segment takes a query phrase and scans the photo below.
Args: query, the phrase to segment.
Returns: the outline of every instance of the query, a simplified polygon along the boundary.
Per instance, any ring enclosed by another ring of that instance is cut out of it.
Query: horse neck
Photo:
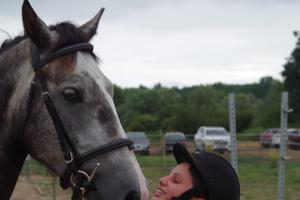
[[[26,103],[31,79],[30,78],[33,72],[30,68],[29,63],[28,41],[24,40],[17,45],[6,51],[0,54],[0,89],[1,93],[0,102],[0,137],[1,135],[0,145],[0,200],[9,199],[21,170],[27,153],[22,147],[22,143],[19,136],[20,128],[24,122],[26,113]]]

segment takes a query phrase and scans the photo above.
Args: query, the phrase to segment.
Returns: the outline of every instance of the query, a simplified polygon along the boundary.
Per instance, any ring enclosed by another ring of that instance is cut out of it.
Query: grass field
[[[238,172],[241,188],[241,200],[277,200],[278,159],[276,156],[268,158],[251,157],[247,157],[239,157],[238,162]],[[167,175],[172,168],[176,165],[175,161],[172,155],[164,157],[160,155],[153,155],[149,156],[136,156],[149,183],[150,194],[152,194],[158,185],[160,177]],[[286,200],[300,200],[300,161],[296,161],[288,160],[286,166]],[[31,160],[27,166],[24,166],[22,173],[25,176],[28,170],[32,174],[38,174],[40,175],[37,183],[50,199],[51,199],[52,194],[50,178],[47,174],[47,170],[36,162]],[[57,181],[57,188],[58,196],[67,194],[59,188]],[[69,199],[63,197],[62,199]]]
[[[273,200],[277,199],[277,189],[278,161],[274,159],[270,158],[268,159],[264,158],[250,157],[244,158],[239,158],[238,165],[238,172],[240,181],[241,189],[241,200]],[[172,156],[167,156],[164,158],[161,156],[138,156],[138,160],[149,183],[150,194],[152,194],[159,182],[159,178],[169,173],[170,169],[175,166],[175,161]],[[287,168],[286,175],[286,200],[300,200],[300,161],[288,161],[286,167]]]

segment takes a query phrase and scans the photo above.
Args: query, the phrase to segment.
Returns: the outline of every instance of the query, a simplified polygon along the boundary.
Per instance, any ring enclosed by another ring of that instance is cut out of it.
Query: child
[[[239,181],[234,169],[232,167],[229,162],[222,157],[212,153],[202,152],[189,153],[183,145],[179,144],[174,144],[173,153],[178,165],[171,171],[169,175],[161,178],[160,180],[158,189],[153,194],[152,200],[239,200],[240,196],[240,192]]]

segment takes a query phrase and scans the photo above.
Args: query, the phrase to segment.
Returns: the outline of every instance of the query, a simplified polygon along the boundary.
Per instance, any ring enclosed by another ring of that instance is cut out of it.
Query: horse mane
[[[69,22],[62,22],[55,25],[49,26],[50,30],[52,30],[56,31],[56,32],[59,37],[54,47],[53,46],[53,51],[55,51],[71,45],[79,43],[88,42],[88,39],[86,38],[84,33],[73,24]],[[24,34],[20,36],[16,36],[15,38],[11,39],[4,40],[0,48],[0,54],[12,48],[18,44],[29,37],[25,34]],[[97,56],[92,52],[89,52],[92,57],[96,60],[98,60]]]
[[[2,42],[0,49],[0,56],[1,54],[1,53],[5,51],[10,49],[15,46],[19,43],[27,38],[27,36],[25,35],[21,35],[23,36],[16,36],[15,38],[11,39],[7,39]]]

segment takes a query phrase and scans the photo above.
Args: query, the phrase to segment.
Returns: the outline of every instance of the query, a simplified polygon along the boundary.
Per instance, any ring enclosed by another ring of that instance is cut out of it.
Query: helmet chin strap
[[[172,197],[172,199],[170,200],[189,200],[193,197],[200,197],[205,198],[207,196],[206,193],[206,187],[203,187],[203,185],[201,186],[196,186],[184,192],[184,193],[177,197]]]

